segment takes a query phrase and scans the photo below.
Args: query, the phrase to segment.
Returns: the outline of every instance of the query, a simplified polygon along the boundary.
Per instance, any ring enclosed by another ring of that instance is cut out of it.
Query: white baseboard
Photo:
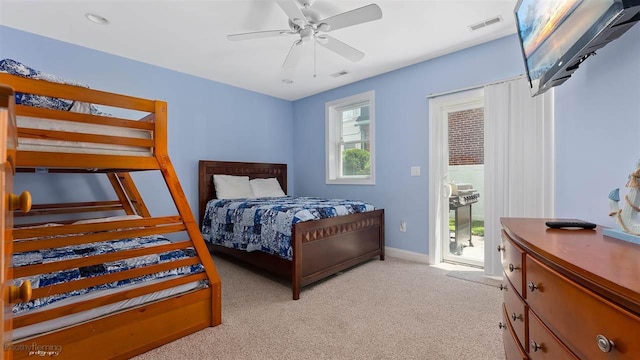
[[[385,247],[385,256],[388,256],[421,263],[429,264],[429,255],[427,254],[420,253],[389,247]]]

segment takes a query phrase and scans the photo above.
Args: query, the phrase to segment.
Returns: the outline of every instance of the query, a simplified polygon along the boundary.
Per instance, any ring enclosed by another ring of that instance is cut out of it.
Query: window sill
[[[350,179],[341,178],[339,179],[327,179],[326,182],[327,185],[375,185],[375,180],[372,178]]]

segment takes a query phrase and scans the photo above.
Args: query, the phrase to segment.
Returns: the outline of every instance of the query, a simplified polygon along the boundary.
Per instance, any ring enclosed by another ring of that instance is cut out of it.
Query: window
[[[371,185],[375,184],[374,127],[374,91],[373,91],[326,103],[326,184],[366,184]]]

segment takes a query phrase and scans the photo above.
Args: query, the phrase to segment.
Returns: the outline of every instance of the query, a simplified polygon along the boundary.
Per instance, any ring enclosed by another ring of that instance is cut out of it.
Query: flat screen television
[[[640,0],[519,0],[514,10],[519,39],[531,90],[532,96],[540,94],[555,86],[564,83],[581,64],[598,49],[620,36],[640,20]]]

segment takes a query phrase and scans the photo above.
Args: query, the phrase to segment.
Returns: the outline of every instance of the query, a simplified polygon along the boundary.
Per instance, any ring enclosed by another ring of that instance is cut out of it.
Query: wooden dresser
[[[501,222],[503,227],[501,245],[497,248],[500,252],[505,276],[504,285],[503,321],[499,324],[503,331],[506,359],[640,359],[640,245],[602,236],[602,226],[592,230],[549,229],[545,225],[546,219],[502,218]]]

